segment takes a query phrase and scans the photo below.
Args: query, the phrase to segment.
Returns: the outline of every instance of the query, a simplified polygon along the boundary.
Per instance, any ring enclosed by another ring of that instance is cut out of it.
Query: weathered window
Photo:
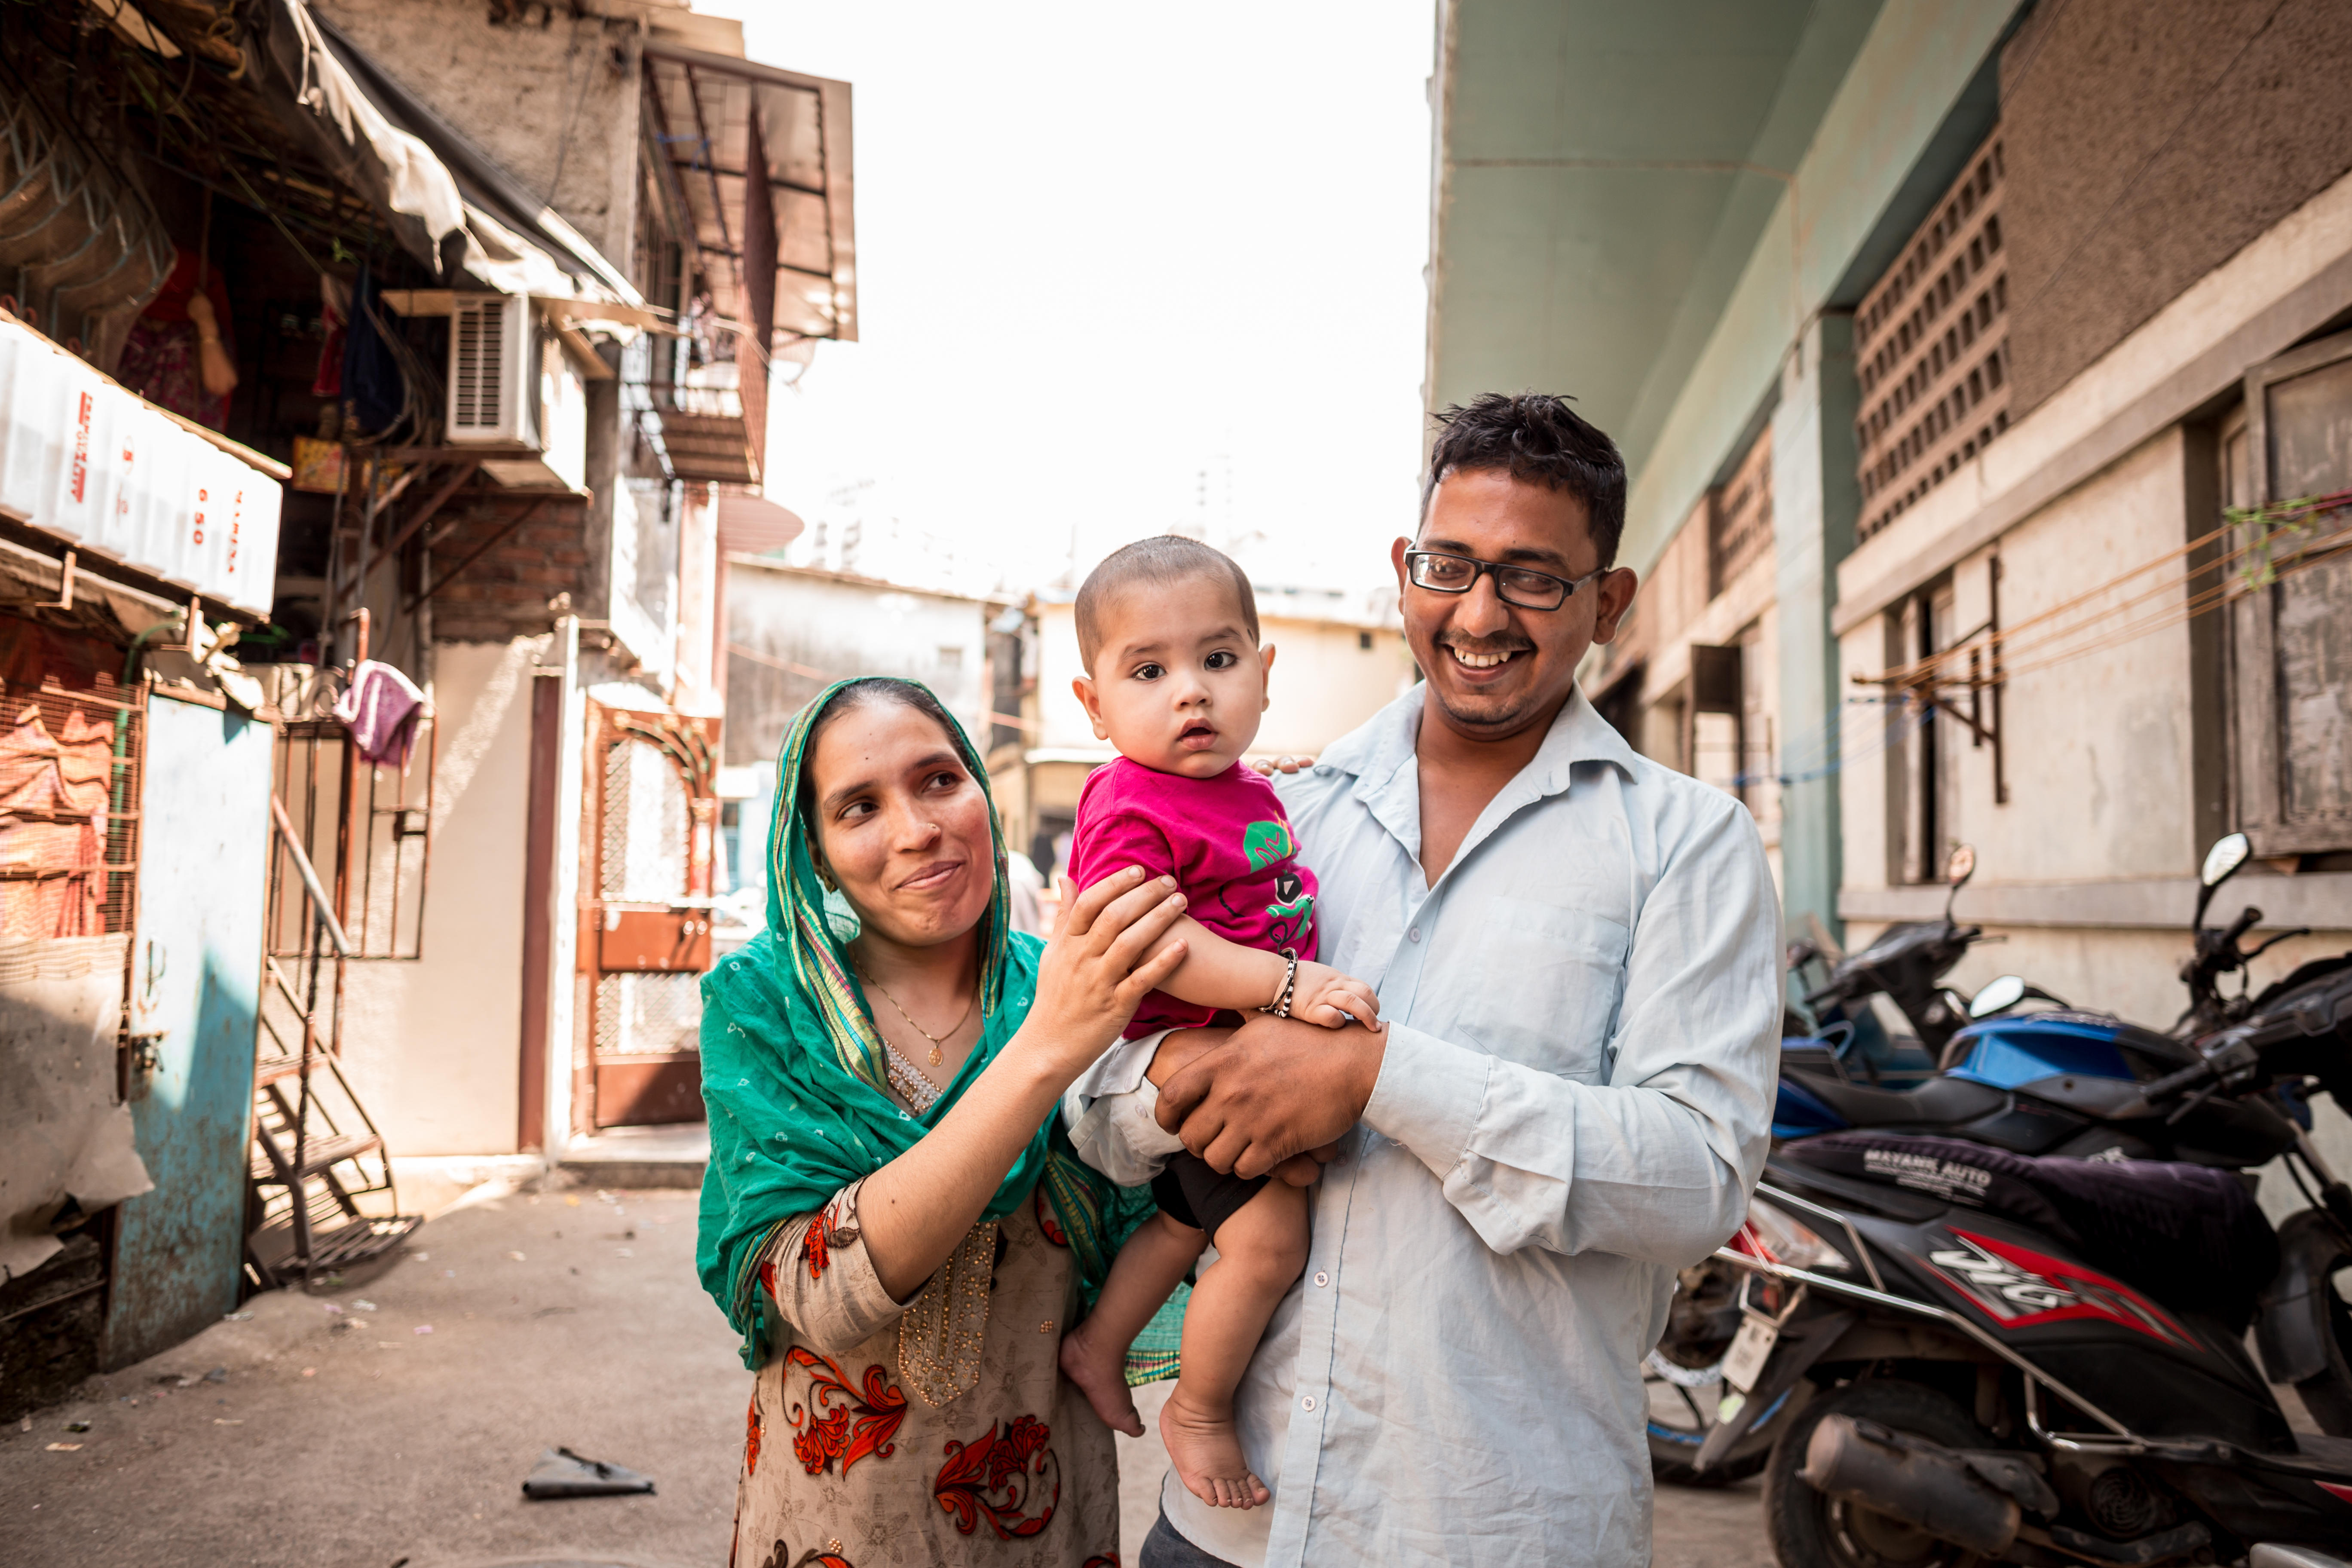
[[[2261,855],[2287,856],[2352,849],[2352,550],[2343,543],[2352,512],[2326,510],[2242,521],[2232,537],[2233,568],[2246,591],[2230,605],[2228,691],[2234,814]],[[2352,331],[2296,349],[2252,371],[2245,379],[2245,405],[2222,431],[2225,494],[2233,508],[2260,509],[2352,491]]]

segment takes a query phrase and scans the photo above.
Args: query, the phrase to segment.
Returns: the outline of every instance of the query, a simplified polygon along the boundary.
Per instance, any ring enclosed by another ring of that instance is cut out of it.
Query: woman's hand
[[[1052,1050],[1073,1079],[1114,1042],[1140,1003],[1181,963],[1187,945],[1179,938],[1156,953],[1150,952],[1182,912],[1186,902],[1170,877],[1147,879],[1140,868],[1131,868],[1107,877],[1068,900],[1060,925],[1042,957],[1036,998],[1020,1033],[1038,1048]]]

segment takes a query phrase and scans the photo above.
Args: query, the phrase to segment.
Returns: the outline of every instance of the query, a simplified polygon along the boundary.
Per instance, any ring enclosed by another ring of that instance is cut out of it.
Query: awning
[[[680,47],[654,37],[643,45],[646,134],[667,195],[688,218],[719,315],[740,322],[760,321],[771,299],[775,336],[856,340],[851,85]]]
[[[284,110],[338,175],[384,211],[403,245],[447,280],[460,271],[501,292],[644,302],[618,268],[559,215],[530,195],[491,158],[394,79],[301,0],[276,0],[264,47],[268,67],[289,90],[292,106]]]

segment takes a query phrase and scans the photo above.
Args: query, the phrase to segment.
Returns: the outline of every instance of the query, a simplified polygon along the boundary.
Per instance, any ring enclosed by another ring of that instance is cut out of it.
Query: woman
[[[836,683],[805,710],[785,741],[772,836],[768,929],[707,978],[701,1053],[713,1147],[701,1207],[700,1276],[745,1339],[744,1359],[755,1371],[731,1557],[738,1568],[881,1568],[936,1563],[1082,1566],[1117,1561],[1117,1476],[1110,1435],[1055,1364],[1061,1334],[1084,1310],[1124,1234],[1149,1211],[1148,1194],[1112,1188],[1070,1156],[1054,1111],[1062,1090],[1116,1038],[1138,1004],[1181,960],[1181,944],[1138,964],[1182,908],[1170,883],[1130,869],[1076,897],[1052,947],[1009,931],[1004,848],[981,763],[958,723],[918,684],[872,679]]]

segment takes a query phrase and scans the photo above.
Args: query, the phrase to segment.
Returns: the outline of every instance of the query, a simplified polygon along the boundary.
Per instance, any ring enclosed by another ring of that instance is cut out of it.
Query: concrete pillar
[[[1783,894],[1786,928],[1791,939],[1809,934],[1809,913],[1843,942],[1835,904],[1842,878],[1839,747],[1844,691],[1830,617],[1835,601],[1837,564],[1853,547],[1859,506],[1854,429],[1859,395],[1853,360],[1852,314],[1842,311],[1817,316],[1783,367],[1780,402],[1773,416],[1773,489],[1780,657],[1781,773],[1790,780],[1781,790]]]

